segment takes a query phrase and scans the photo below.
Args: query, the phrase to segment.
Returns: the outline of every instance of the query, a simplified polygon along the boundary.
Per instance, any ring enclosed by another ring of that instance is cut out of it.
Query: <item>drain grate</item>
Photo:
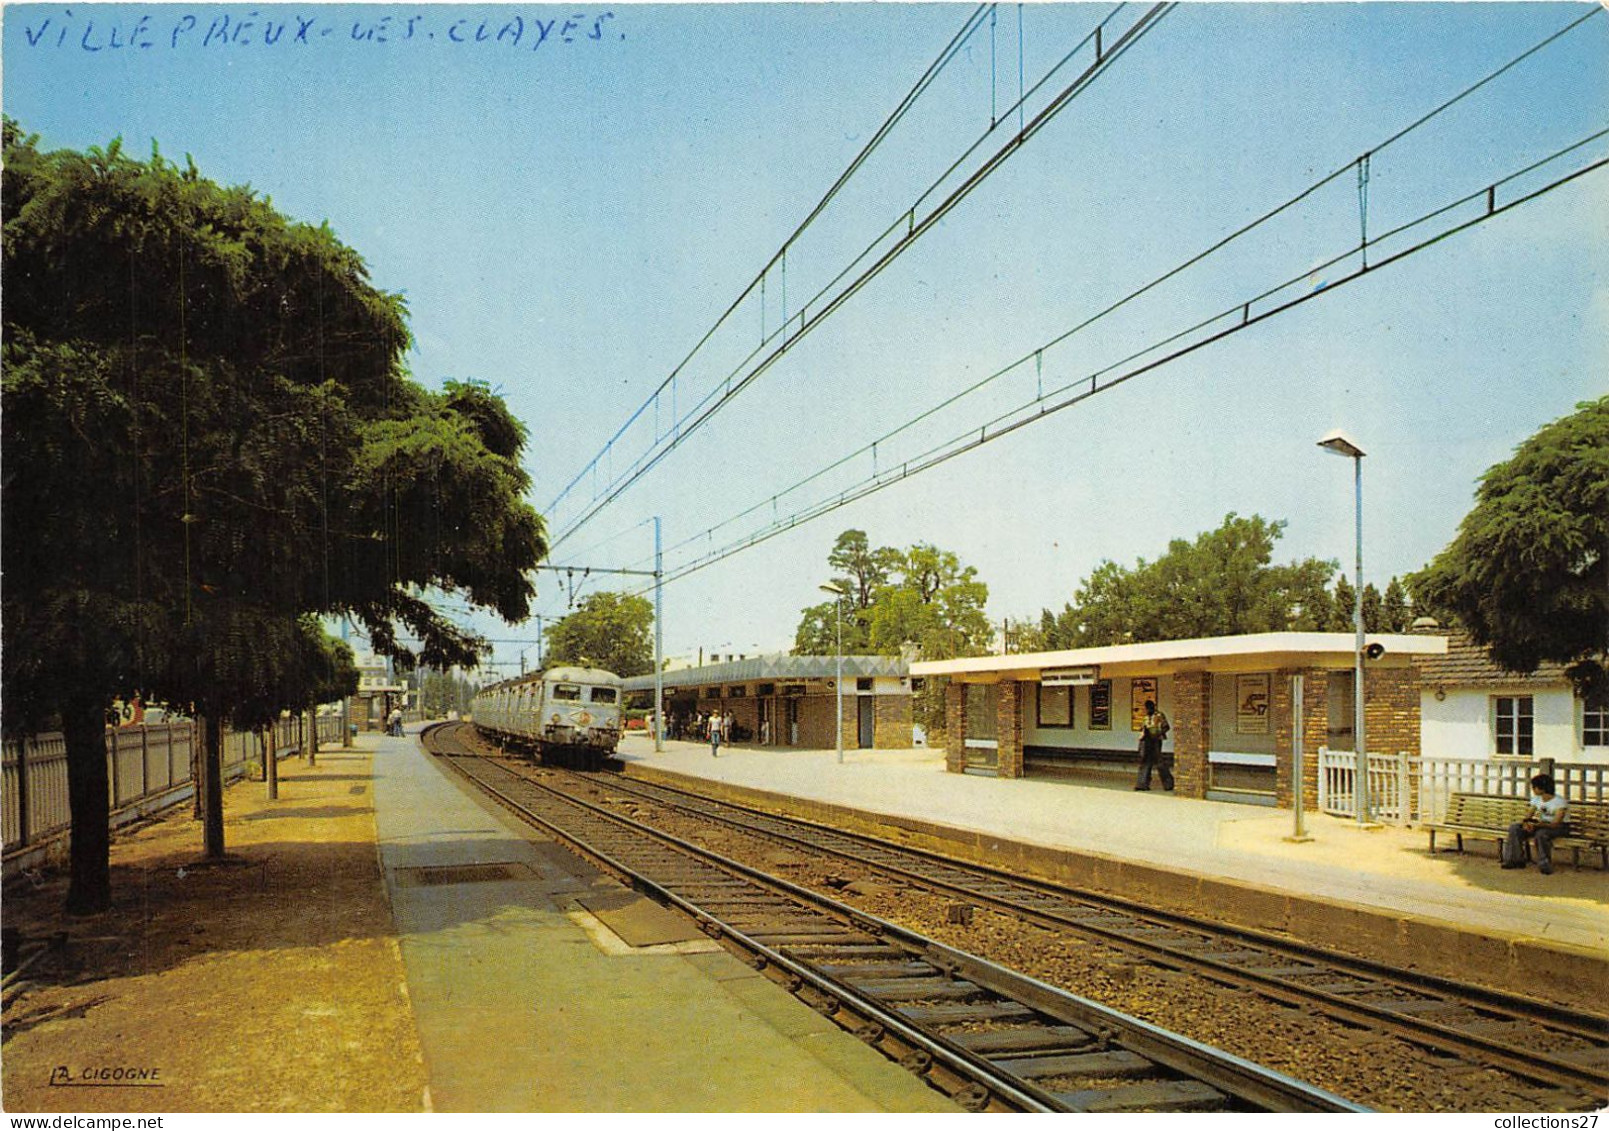
[[[496,862],[475,864],[409,867],[395,869],[394,873],[399,886],[427,886],[491,882],[523,879],[531,875],[529,868],[517,862]]]

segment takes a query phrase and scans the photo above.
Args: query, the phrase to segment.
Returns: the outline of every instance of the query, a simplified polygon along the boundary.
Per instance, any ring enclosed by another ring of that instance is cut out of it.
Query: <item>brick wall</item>
[[[807,749],[836,749],[837,726],[833,694],[821,695],[809,695],[799,698],[799,747]],[[844,739],[846,749],[853,749],[855,743],[853,702],[845,702]]]
[[[1305,809],[1314,810],[1318,809],[1319,748],[1328,742],[1328,672],[1318,669],[1308,669],[1303,672],[1304,686],[1303,800]]]
[[[1409,668],[1384,668],[1366,667],[1365,740],[1371,753],[1393,754],[1406,750],[1411,757],[1420,754],[1420,685],[1416,670]]]
[[[965,685],[952,679],[944,688],[945,704],[945,736],[946,768],[948,772],[962,773],[965,767]]]
[[[913,703],[910,694],[878,695],[874,697],[874,747],[878,749],[904,749],[912,746]]]
[[[1303,777],[1301,788],[1305,809],[1317,810],[1318,749],[1326,741],[1328,673],[1320,669],[1304,669],[1300,671],[1283,670],[1272,674],[1271,707],[1276,745],[1276,803],[1281,808],[1292,808],[1297,784],[1293,781],[1294,761],[1293,752],[1294,724],[1292,681],[1296,674],[1304,677],[1303,704]]]
[[[1030,685],[1014,680],[1003,680],[998,684],[997,704],[998,776],[1005,778],[1021,778],[1024,772],[1022,699],[1024,688]]]
[[[1207,778],[1206,754],[1210,738],[1211,680],[1208,672],[1180,672],[1173,676],[1173,706],[1172,729],[1175,790],[1179,795],[1197,798],[1205,797]]]
[[[754,699],[745,697],[727,700],[726,709],[731,712],[735,726],[744,730],[750,736],[743,741],[749,744],[758,744],[759,703]]]

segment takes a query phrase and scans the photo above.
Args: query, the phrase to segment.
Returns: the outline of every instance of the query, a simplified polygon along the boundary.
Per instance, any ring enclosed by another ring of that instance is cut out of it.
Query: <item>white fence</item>
[[[111,824],[116,826],[192,796],[192,760],[198,724],[185,722],[107,728],[106,737]],[[0,833],[5,855],[58,838],[71,827],[65,736],[55,732],[5,742],[0,767]],[[225,734],[221,752],[226,783],[244,774],[248,763],[260,761],[259,740],[255,733],[233,731]],[[300,749],[305,726],[303,717],[281,719],[274,730],[279,749]],[[320,743],[340,743],[342,723],[340,715],[320,715],[316,723]]]
[[[1529,778],[1544,771],[1554,776],[1560,795],[1571,801],[1603,801],[1609,784],[1609,765],[1504,759],[1464,759],[1410,756],[1406,751],[1394,755],[1371,753],[1366,760],[1369,816],[1381,822],[1397,824],[1440,820],[1445,814],[1451,794],[1463,792],[1525,798],[1530,795]],[[1319,753],[1318,789],[1320,810],[1337,816],[1356,817],[1355,792],[1357,757],[1353,751],[1331,751],[1321,746]]]

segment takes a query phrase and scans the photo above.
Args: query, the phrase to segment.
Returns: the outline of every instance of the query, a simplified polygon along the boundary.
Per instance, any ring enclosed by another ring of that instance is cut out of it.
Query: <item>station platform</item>
[[[752,970],[672,913],[631,892],[512,817],[440,766],[410,737],[381,739],[373,761],[373,792],[380,859],[388,887],[434,1111],[486,1112],[761,1111],[935,1112],[956,1110],[945,1098]]]
[[[1578,870],[1560,853],[1554,874],[1500,869],[1493,846],[1468,843],[1469,852],[1431,852],[1423,831],[1306,814],[1306,842],[1294,842],[1292,811],[1180,797],[1154,784],[1152,792],[1133,792],[1126,783],[1000,778],[946,772],[942,749],[849,750],[838,763],[835,751],[726,746],[712,759],[708,744],[668,740],[657,754],[649,737],[633,733],[619,751],[628,775],[679,775],[719,784],[737,799],[763,800],[807,817],[845,819],[893,830],[909,843],[1188,913],[1198,913],[1450,977],[1469,978],[1512,991],[1580,1003],[1609,999],[1609,875],[1585,854]]]

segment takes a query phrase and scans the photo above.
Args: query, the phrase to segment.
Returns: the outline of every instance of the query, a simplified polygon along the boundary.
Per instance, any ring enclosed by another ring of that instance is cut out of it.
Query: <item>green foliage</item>
[[[1604,659],[1609,650],[1609,396],[1579,405],[1575,413],[1548,424],[1518,447],[1513,457],[1485,472],[1476,493],[1476,504],[1462,522],[1457,537],[1427,567],[1408,579],[1416,604],[1459,624],[1505,668],[1518,672],[1531,672],[1544,662],[1565,663],[1583,694],[1600,695],[1609,678]]]
[[[954,553],[921,543],[902,551],[889,547],[871,548],[863,531],[849,530],[840,535],[828,564],[840,572],[831,582],[846,592],[842,612],[843,650],[847,653],[897,655],[910,648],[924,658],[935,659],[976,653],[987,646],[992,629],[984,612],[988,587],[977,579],[975,568],[963,565]],[[803,609],[795,640],[795,654],[833,654],[837,645],[837,624],[834,600]]]
[[[556,622],[547,632],[547,667],[573,665],[605,669],[623,677],[645,674],[653,671],[653,648],[652,643],[653,605],[646,597],[612,592],[599,592],[585,597],[576,611]]]
[[[420,674],[420,705],[426,718],[444,718],[452,711],[466,712],[471,711],[474,697],[480,686],[469,679],[438,670],[426,670]]]
[[[1286,524],[1256,517],[1242,518],[1231,512],[1219,528],[1202,534],[1193,542],[1175,538],[1164,555],[1150,564],[1141,558],[1131,569],[1103,561],[1076,591],[1073,603],[1051,621],[1049,635],[1060,648],[1322,627],[1333,604],[1325,588],[1336,564],[1312,558],[1286,565],[1272,565],[1272,551]]]
[[[119,692],[136,686],[167,700],[193,703],[212,720],[246,722],[307,703],[345,675],[303,617],[348,614],[365,625],[377,650],[412,662],[399,628],[421,641],[417,656],[438,666],[474,663],[484,644],[435,611],[420,594],[437,590],[521,621],[533,592],[527,573],[546,551],[542,521],[522,498],[529,482],[518,461],[525,430],[484,386],[453,383],[437,395],[410,383],[400,361],[409,342],[402,300],[371,286],[362,259],[328,229],[290,221],[247,188],[224,188],[160,157],[134,161],[115,140],[103,150],[45,152],[13,122],[4,123],[3,372],[0,378],[3,669],[9,726],[59,710],[67,687],[101,709]]]

